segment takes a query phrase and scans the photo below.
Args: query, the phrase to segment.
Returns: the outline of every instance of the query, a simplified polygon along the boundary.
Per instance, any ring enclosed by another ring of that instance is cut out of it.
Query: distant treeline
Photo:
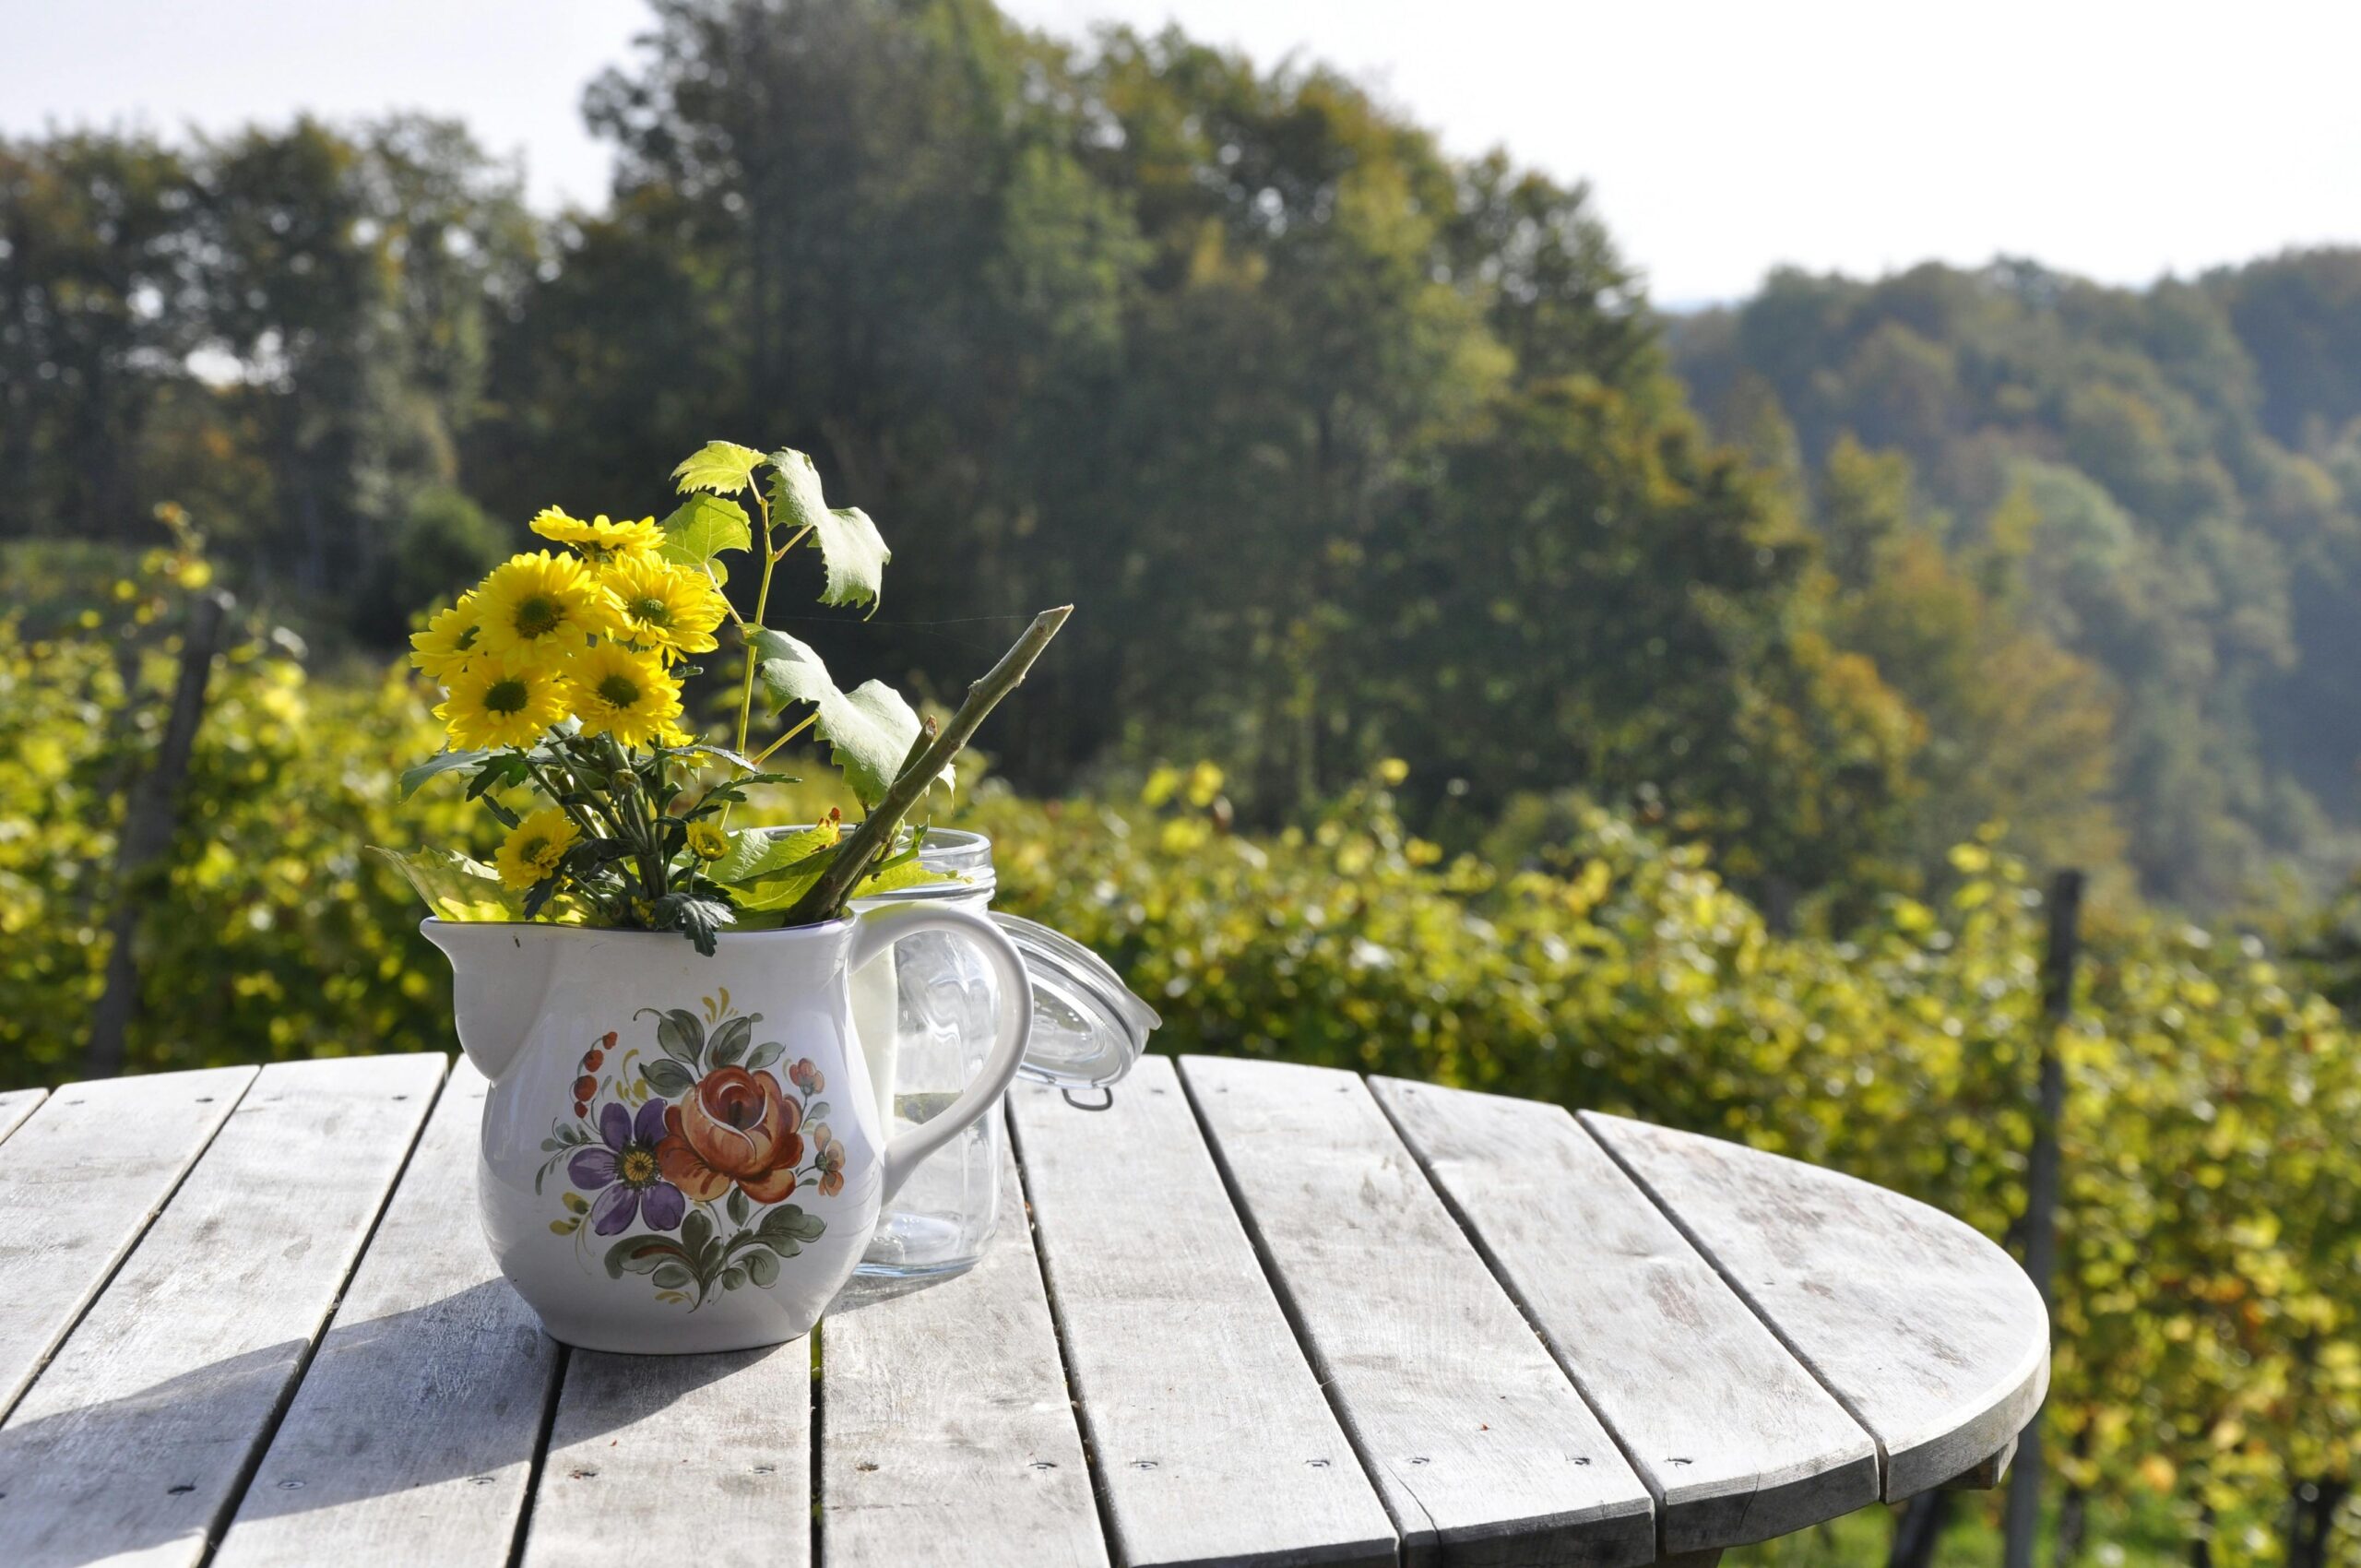
[[[1781,277],[1744,310],[1662,326],[1585,196],[1495,155],[1468,161],[1325,69],[1255,66],[1177,34],[1104,33],[1086,49],[1024,32],[982,0],[658,0],[655,32],[585,98],[621,169],[605,207],[542,221],[461,126],[410,116],[345,127],[304,122],[182,143],[82,131],[0,144],[0,536],[148,542],[156,502],[186,505],[247,594],[313,631],[389,650],[413,612],[511,545],[540,505],[637,516],[667,506],[647,478],[708,437],[786,438],[814,454],[836,500],[869,509],[900,550],[881,614],[813,637],[932,690],[1003,639],[988,619],[1071,599],[1082,607],[1030,697],[991,738],[1005,774],[1041,791],[1148,754],[1220,756],[1249,817],[1277,822],[1397,754],[1412,765],[1404,801],[1443,842],[1471,843],[1513,799],[1572,789],[1702,837],[1781,915],[1925,880],[1977,825],[1999,819],[2035,858],[2128,867],[2151,892],[2219,905],[2280,864],[2323,863],[2353,824],[2361,716],[2348,691],[2361,641],[2361,256],[2317,255],[2139,295],[2022,269],[1915,273],[1874,286]]]

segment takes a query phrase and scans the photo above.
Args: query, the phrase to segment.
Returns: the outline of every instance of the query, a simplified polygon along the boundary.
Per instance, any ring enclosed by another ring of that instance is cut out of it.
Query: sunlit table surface
[[[920,1289],[855,1283],[811,1337],[766,1350],[682,1359],[572,1352],[549,1340],[490,1262],[475,1220],[475,1142],[484,1083],[467,1064],[415,1054],[162,1074],[0,1098],[0,1563],[250,1565],[762,1564],[1641,1563],[1695,1560],[1940,1485],[1992,1485],[2047,1387],[2047,1322],[2026,1277],[1989,1241],[1927,1206],[1824,1170],[1629,1120],[1340,1071],[1226,1058],[1146,1059],[1096,1112],[1028,1087],[1012,1092],[1002,1234],[975,1270]]]

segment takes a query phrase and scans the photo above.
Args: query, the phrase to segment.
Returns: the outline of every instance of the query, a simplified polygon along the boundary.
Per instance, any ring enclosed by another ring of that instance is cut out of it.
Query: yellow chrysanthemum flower
[[[603,641],[580,653],[568,667],[568,702],[587,735],[611,734],[624,744],[642,744],[670,732],[682,712],[680,686],[664,670],[658,655]]]
[[[726,601],[706,574],[649,556],[619,559],[601,576],[616,601],[623,628],[621,636],[655,649],[670,663],[682,654],[713,651],[718,645],[714,634],[728,612]]]
[[[530,662],[486,656],[476,659],[448,682],[445,701],[434,709],[435,716],[445,722],[452,743],[462,750],[530,746],[567,715],[566,686],[561,674]]]
[[[583,563],[573,557],[538,552],[516,555],[492,571],[476,591],[480,646],[493,655],[550,669],[578,652],[591,636],[613,634],[619,624],[612,598]]]
[[[663,531],[652,517],[635,521],[613,522],[601,513],[589,522],[575,518],[555,506],[546,507],[528,524],[534,534],[571,546],[595,566],[603,566],[635,556],[652,556],[663,543]]]
[[[699,860],[709,862],[719,861],[730,851],[730,841],[725,831],[711,822],[698,821],[689,824],[686,832],[686,843],[690,852]]]
[[[564,855],[580,839],[580,830],[564,810],[552,807],[537,811],[523,818],[497,849],[493,864],[504,885],[513,889],[528,889],[555,871]]]
[[[463,594],[456,604],[432,616],[425,629],[411,636],[411,663],[437,683],[446,684],[479,654],[479,617],[475,594]]]

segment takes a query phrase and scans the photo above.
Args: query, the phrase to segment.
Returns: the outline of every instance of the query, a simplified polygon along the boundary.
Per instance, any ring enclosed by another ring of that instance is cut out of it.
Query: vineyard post
[[[2036,1039],[2038,1067],[2035,1118],[2027,1176],[2027,1206],[2023,1224],[2024,1266],[2046,1309],[2050,1306],[2056,1262],[2056,1210],[2060,1182],[2059,1124],[2064,1106],[2064,1078],[2058,1040],[2071,1013],[2074,980],[2080,947],[2079,919],[2085,877],[2079,870],[2063,870],[2053,878],[2047,903],[2047,939],[2044,965],[2041,1017]],[[2007,1494],[2004,1519],[2004,1568],[2033,1568],[2038,1529],[2043,1476],[2042,1416],[2037,1412],[2023,1432]]]
[[[102,992],[94,1012],[82,1070],[89,1077],[113,1076],[124,1069],[126,1030],[137,1008],[138,980],[134,947],[143,901],[152,878],[170,849],[178,814],[178,797],[189,766],[230,598],[223,592],[208,591],[195,595],[184,631],[178,672],[163,736],[152,768],[132,787],[118,843],[111,941]]]

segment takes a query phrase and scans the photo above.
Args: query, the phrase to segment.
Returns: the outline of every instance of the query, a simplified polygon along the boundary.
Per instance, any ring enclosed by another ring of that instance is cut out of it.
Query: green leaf
[[[445,773],[475,766],[492,754],[483,750],[445,751],[425,762],[403,771],[399,778],[398,799],[407,800],[419,788],[433,778]]]
[[[672,472],[681,492],[707,491],[732,495],[752,487],[754,469],[764,459],[764,455],[754,449],[725,441],[712,441],[684,460]]]
[[[431,849],[402,852],[370,845],[368,851],[400,873],[436,917],[456,922],[523,921],[522,897],[504,885],[492,869],[465,855],[447,849]]]
[[[779,1274],[777,1259],[770,1251],[751,1250],[740,1260],[748,1277],[755,1286],[766,1289],[777,1283]]]
[[[694,1277],[687,1267],[677,1262],[666,1261],[655,1268],[650,1281],[658,1288],[671,1289],[682,1289],[694,1283]]]
[[[756,1239],[767,1244],[774,1239],[789,1239],[807,1242],[818,1240],[825,1231],[825,1221],[807,1213],[800,1206],[789,1203],[766,1212],[757,1229]]]
[[[811,1102],[805,1109],[802,1119],[807,1123],[825,1121],[831,1110],[829,1103],[824,1100]]]
[[[771,1065],[780,1059],[784,1052],[783,1042],[768,1041],[755,1047],[746,1059],[743,1064],[749,1072],[757,1071]]]
[[[842,830],[833,822],[807,828],[750,828],[730,833],[729,850],[706,869],[706,874],[718,884],[732,885],[774,877],[838,843]]]
[[[783,448],[767,456],[773,469],[769,485],[775,517],[791,530],[808,530],[811,540],[822,552],[826,580],[820,602],[830,605],[875,604],[882,596],[882,574],[891,555],[872,520],[860,508],[828,508],[813,460],[800,451]]]
[[[718,1026],[711,1038],[710,1053],[713,1063],[719,1066],[736,1065],[751,1039],[753,1019],[746,1017],[732,1017]]]
[[[738,503],[698,493],[692,495],[660,524],[666,538],[658,552],[662,558],[686,566],[711,568],[718,581],[727,581],[727,575],[716,558],[722,551],[752,549],[752,529],[746,512]]]
[[[914,856],[885,865],[858,885],[850,897],[858,899],[914,887],[967,881],[957,873],[936,871],[925,866]]]
[[[714,1229],[711,1220],[702,1209],[691,1209],[681,1227],[681,1241],[687,1253],[693,1256],[701,1254],[706,1247],[713,1239]]]
[[[736,1290],[745,1283],[748,1277],[747,1272],[742,1264],[734,1264],[723,1271],[719,1278],[719,1284],[725,1291]]]
[[[754,632],[758,677],[772,709],[806,702],[817,707],[816,731],[831,747],[833,759],[863,806],[874,806],[884,796],[922,730],[919,716],[899,695],[878,681],[867,682],[848,695],[838,690],[816,652],[799,640],[765,627]],[[947,765],[940,778],[945,790],[955,786],[955,769]]]
[[[694,1086],[695,1078],[689,1069],[677,1061],[660,1058],[641,1063],[640,1072],[653,1093],[667,1099],[675,1099],[684,1094]]]
[[[751,1214],[751,1205],[742,1189],[733,1187],[727,1201],[726,1211],[732,1224],[742,1228]]]
[[[694,1071],[700,1069],[705,1039],[703,1025],[696,1016],[682,1009],[671,1009],[660,1015],[657,1031],[658,1045],[667,1054]]]
[[[686,1262],[686,1256],[677,1245],[662,1238],[643,1235],[625,1239],[614,1244],[605,1255],[604,1264],[611,1277],[620,1278],[623,1273],[652,1274],[669,1261]]]

